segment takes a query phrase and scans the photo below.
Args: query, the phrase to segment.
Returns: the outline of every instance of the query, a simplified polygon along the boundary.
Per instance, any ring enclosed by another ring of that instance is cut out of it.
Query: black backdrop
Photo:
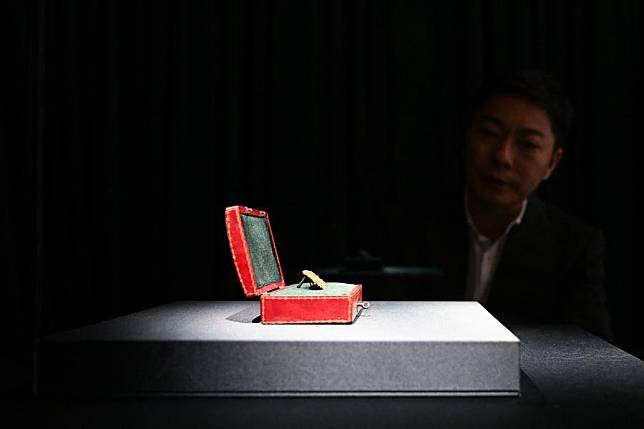
[[[330,1],[52,2],[44,1],[2,5],[4,66],[2,115],[0,119],[3,263],[2,278],[9,340],[18,346],[9,357],[21,371],[7,370],[17,386],[28,386],[32,338],[176,300],[243,299],[227,248],[222,214],[225,206],[239,203],[269,211],[287,280],[296,281],[299,268],[335,265],[362,249],[377,255],[383,246],[378,230],[390,207],[414,201],[414,210],[431,210],[451,168],[450,155],[459,135],[457,126],[466,95],[485,75],[502,69],[530,67],[549,71],[565,83],[577,109],[577,119],[560,169],[540,192],[545,199],[603,229],[607,237],[608,291],[617,344],[634,351],[641,340],[640,221],[643,211],[640,196],[637,102],[644,98],[642,86],[641,7],[638,1]]]

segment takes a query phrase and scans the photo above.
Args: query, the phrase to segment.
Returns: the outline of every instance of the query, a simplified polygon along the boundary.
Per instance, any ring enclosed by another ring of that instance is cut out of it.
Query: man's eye
[[[490,136],[497,136],[498,134],[498,132],[494,129],[486,127],[480,127],[479,130],[483,135]]]
[[[537,150],[539,149],[539,145],[531,141],[527,140],[523,140],[519,142],[519,143],[521,147],[522,148],[526,150],[532,151]]]

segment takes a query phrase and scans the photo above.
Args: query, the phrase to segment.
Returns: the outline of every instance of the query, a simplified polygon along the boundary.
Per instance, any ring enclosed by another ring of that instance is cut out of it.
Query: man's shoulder
[[[506,244],[501,263],[496,273],[488,307],[492,313],[504,320],[519,323],[575,323],[610,339],[610,328],[605,307],[603,260],[604,244],[602,231],[579,218],[537,198],[530,198],[524,219]],[[517,283],[521,283],[521,288],[516,288]]]
[[[535,196],[529,199],[528,210],[531,217],[531,225],[545,233],[544,228],[550,232],[555,240],[560,241],[576,240],[587,241],[603,235],[600,229],[591,225],[584,220],[559,208],[555,205],[544,201]]]

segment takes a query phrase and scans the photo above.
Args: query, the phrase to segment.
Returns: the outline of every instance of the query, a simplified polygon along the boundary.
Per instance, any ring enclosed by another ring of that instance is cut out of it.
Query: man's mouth
[[[511,181],[496,177],[493,176],[489,176],[485,178],[485,182],[489,184],[491,186],[498,189],[505,189],[510,188],[512,187],[512,183]]]

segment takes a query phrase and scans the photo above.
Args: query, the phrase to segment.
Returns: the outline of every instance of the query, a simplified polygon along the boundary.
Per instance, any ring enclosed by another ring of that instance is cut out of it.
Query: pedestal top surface
[[[259,310],[258,302],[234,301],[183,301],[168,304],[51,336],[45,340],[64,341],[270,341],[319,342],[429,342],[519,342],[517,338],[477,302],[401,302],[375,301],[351,324],[264,325],[258,322]]]

